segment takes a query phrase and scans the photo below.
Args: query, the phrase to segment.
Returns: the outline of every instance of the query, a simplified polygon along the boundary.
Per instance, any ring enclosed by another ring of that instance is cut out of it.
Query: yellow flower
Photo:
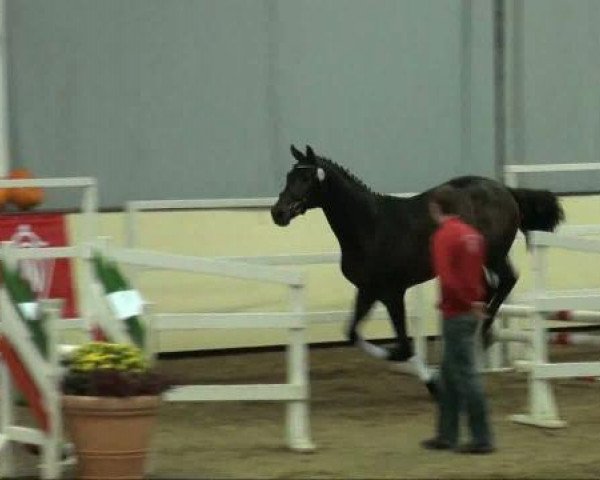
[[[74,354],[72,358],[72,369],[80,371],[90,371],[94,369],[114,369],[124,371],[140,371],[148,368],[147,363],[143,356],[141,351],[135,346],[123,344],[115,344],[104,342],[91,342],[80,347]]]

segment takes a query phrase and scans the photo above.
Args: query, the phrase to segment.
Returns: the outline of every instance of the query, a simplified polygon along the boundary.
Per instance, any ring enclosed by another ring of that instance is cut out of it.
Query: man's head
[[[435,189],[430,198],[429,207],[432,218],[438,223],[442,223],[446,217],[460,214],[463,208],[464,198],[463,194],[457,189],[447,184],[445,184]]]

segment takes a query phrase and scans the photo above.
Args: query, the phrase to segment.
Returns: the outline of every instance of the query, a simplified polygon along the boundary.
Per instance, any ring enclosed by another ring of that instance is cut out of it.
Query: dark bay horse
[[[293,218],[313,208],[321,208],[340,245],[342,273],[357,289],[353,314],[347,330],[347,337],[350,342],[371,348],[371,353],[382,352],[379,356],[395,362],[403,362],[413,359],[413,347],[406,333],[404,297],[407,288],[434,278],[429,250],[430,238],[436,227],[429,213],[429,200],[433,188],[411,198],[399,198],[373,192],[361,181],[342,167],[330,160],[316,155],[309,145],[304,154],[292,145],[291,152],[296,162],[288,173],[285,187],[271,211],[273,221],[280,226],[287,226]],[[507,256],[519,228],[524,233],[533,230],[552,231],[565,216],[555,194],[545,190],[511,189],[491,179],[473,176],[463,176],[446,182],[465,193],[470,202],[469,219],[485,237],[487,245],[486,270],[494,274],[496,281],[489,282],[487,294],[487,310],[489,316],[481,329],[487,344],[490,340],[489,329],[500,306],[515,285],[517,278]],[[360,337],[356,328],[377,300],[387,308],[396,335],[397,345],[389,350],[369,344]],[[420,377],[432,388],[427,377]]]

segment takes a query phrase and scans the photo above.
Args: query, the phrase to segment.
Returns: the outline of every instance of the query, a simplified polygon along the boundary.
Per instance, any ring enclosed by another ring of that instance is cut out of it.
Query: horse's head
[[[319,165],[318,159],[311,147],[307,145],[305,155],[292,145],[291,150],[292,155],[297,161],[287,175],[285,188],[280,194],[278,200],[271,209],[271,214],[274,222],[280,226],[287,226],[293,218],[299,215],[304,214],[306,210],[320,206],[320,188],[321,184],[325,179],[325,172],[322,166]]]

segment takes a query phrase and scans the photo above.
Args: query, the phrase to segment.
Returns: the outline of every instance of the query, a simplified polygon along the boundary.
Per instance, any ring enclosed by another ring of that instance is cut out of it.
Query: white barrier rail
[[[276,203],[278,197],[265,197],[261,198],[221,199],[186,199],[164,200],[149,200],[133,201],[127,202],[126,210],[131,212],[154,210],[152,211],[186,209],[220,209],[243,208],[263,208],[270,207]],[[414,192],[408,193],[394,193],[390,195],[400,198],[409,198],[419,194]]]
[[[201,257],[158,252],[154,251],[128,248],[111,248],[111,255],[116,261],[126,263],[130,265],[148,267],[156,269],[174,270],[194,273],[213,274],[225,277],[253,280],[295,286],[303,286],[303,276],[300,272],[296,272],[270,267],[265,267],[257,264],[251,265],[247,263],[219,260]]]
[[[303,320],[299,318],[297,314],[284,312],[266,313],[223,313],[189,314],[184,313],[178,314],[166,313],[168,314],[155,314],[153,320],[153,324],[157,330],[192,330],[204,328],[217,329],[269,329],[276,328],[281,329],[302,328],[304,324]]]
[[[560,235],[578,236],[595,235],[600,235],[600,224],[582,224],[580,225],[566,225],[560,226],[556,229],[556,233]]]
[[[196,273],[281,284],[288,286],[290,290],[291,312],[229,314],[155,315],[153,319],[154,330],[194,329],[211,328],[236,329],[274,328],[288,330],[287,355],[287,383],[267,385],[186,385],[173,388],[166,395],[167,401],[180,402],[227,401],[283,401],[287,403],[286,426],[288,447],[297,451],[310,451],[315,448],[311,438],[309,422],[309,405],[308,350],[305,337],[306,319],[304,312],[303,289],[303,274],[274,267],[222,260],[216,260],[127,248],[114,247],[103,244],[103,253],[108,257],[122,264]]]
[[[583,377],[591,377],[600,376],[600,362],[564,362],[555,364],[551,363],[539,364],[534,364],[531,373],[534,379],[541,380],[562,378],[560,379]]]
[[[130,247],[137,246],[138,232],[137,214],[144,211],[152,211],[157,212],[171,210],[211,210],[236,209],[269,208],[277,202],[277,197],[266,197],[262,198],[220,199],[186,199],[164,200],[148,200],[130,201],[125,204],[126,218],[126,226],[125,231],[126,245]],[[409,198],[419,193],[396,193],[391,195],[400,198]]]
[[[286,324],[290,328],[298,322],[297,316],[290,313],[258,312],[260,313],[206,313],[202,314],[194,313],[155,313],[153,322],[159,330],[181,330],[203,328],[286,328]],[[311,324],[327,324],[332,323],[336,324],[348,320],[348,311],[338,310],[337,311],[303,312],[304,322]],[[376,308],[370,313],[370,318],[387,319],[387,313],[384,308]]]
[[[568,250],[581,252],[600,253],[600,244],[597,240],[581,238],[572,235],[566,235],[558,233],[552,233],[538,231],[534,232],[531,232],[530,241],[533,244],[539,247],[550,247]]]
[[[255,385],[199,385],[181,386],[167,392],[165,398],[168,402],[214,401],[295,401],[299,398],[307,398],[309,394],[307,386],[288,384],[269,384],[267,385],[257,384]]]
[[[506,165],[504,169],[506,174],[525,173],[543,173],[556,172],[579,171],[587,171],[600,170],[600,163],[567,163],[563,164],[518,164]]]
[[[568,163],[566,164],[520,164],[505,165],[504,170],[504,176],[505,184],[511,187],[516,188],[518,184],[518,174],[543,173],[568,172],[581,171],[593,171],[600,170],[600,163]]]
[[[0,188],[27,188],[31,187],[50,188],[81,188],[96,187],[96,180],[91,177],[72,177],[70,178],[42,178],[20,179],[0,179]]]
[[[80,257],[81,248],[77,246],[68,246],[66,247],[45,247],[39,248],[35,247],[19,248],[14,248],[11,252],[11,257],[17,261],[28,259],[49,259],[72,258]]]
[[[96,179],[89,177],[67,177],[63,178],[46,178],[24,179],[0,179],[0,188],[6,189],[11,188],[22,188],[35,187],[57,189],[82,189],[81,211],[84,221],[83,241],[92,241],[96,235],[96,229],[98,205],[98,191]]]
[[[531,343],[532,339],[532,333],[523,331],[515,331],[508,329],[499,329],[494,332],[494,335],[498,340],[503,341],[525,343]]]
[[[332,264],[339,263],[342,256],[338,253],[323,253],[321,254],[284,254],[274,255],[252,256],[254,257],[244,256],[212,257],[216,260],[221,260],[245,262],[251,264],[255,264],[287,266],[313,265],[324,264]]]

